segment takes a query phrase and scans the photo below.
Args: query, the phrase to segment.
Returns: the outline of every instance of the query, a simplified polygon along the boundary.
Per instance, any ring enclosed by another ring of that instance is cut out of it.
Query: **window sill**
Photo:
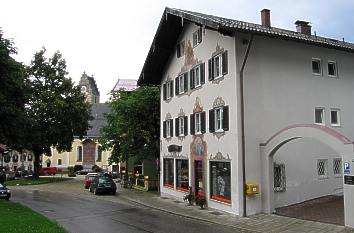
[[[223,204],[231,206],[231,200],[226,199],[217,197],[218,196],[213,196],[209,199],[212,201]]]
[[[343,178],[343,175],[341,174],[335,174],[334,177],[337,178]]]
[[[318,178],[319,180],[323,180],[328,179],[328,176],[322,176],[324,177],[319,176]]]
[[[195,132],[195,135],[202,135],[204,133],[200,132]]]
[[[341,125],[339,124],[331,124],[332,127],[341,127]]]
[[[322,76],[322,73],[312,73],[312,75],[317,76]]]
[[[219,129],[214,132],[216,133],[222,133],[226,132],[222,129]]]
[[[337,79],[339,77],[336,75],[328,75],[329,78],[332,78]]]
[[[322,126],[325,126],[325,123],[314,123],[314,124]]]

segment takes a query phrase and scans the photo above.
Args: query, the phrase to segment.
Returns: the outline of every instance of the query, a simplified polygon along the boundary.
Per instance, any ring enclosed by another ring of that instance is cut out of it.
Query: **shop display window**
[[[210,183],[211,181],[210,187],[211,185],[210,192],[210,198],[219,201],[226,203],[231,203],[231,175],[230,162],[210,162]]]
[[[172,159],[164,159],[163,162],[163,185],[166,187],[174,188],[174,160]]]
[[[178,159],[180,160],[176,160],[176,187],[178,190],[188,192],[189,180],[189,161],[184,159]]]

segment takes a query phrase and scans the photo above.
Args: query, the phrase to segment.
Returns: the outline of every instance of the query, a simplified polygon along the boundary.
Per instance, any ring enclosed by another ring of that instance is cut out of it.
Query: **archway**
[[[264,213],[272,213],[274,210],[274,195],[273,188],[274,184],[273,161],[273,157],[275,154],[281,147],[290,142],[302,138],[310,138],[315,139],[329,146],[340,155],[342,155],[342,161],[345,162],[354,163],[353,141],[336,131],[328,127],[314,124],[295,124],[282,129],[269,138],[266,142],[260,144],[260,148],[262,165],[262,208]],[[344,197],[345,225],[347,226],[354,227],[354,200],[350,199],[349,197],[354,195],[354,185],[343,184]],[[349,175],[354,175],[354,173],[349,171]]]

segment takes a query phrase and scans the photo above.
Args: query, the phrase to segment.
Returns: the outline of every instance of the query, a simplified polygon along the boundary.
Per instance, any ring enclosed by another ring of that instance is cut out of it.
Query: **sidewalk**
[[[131,189],[125,189],[118,186],[117,196],[130,201],[144,206],[162,211],[179,216],[185,217],[208,223],[217,224],[234,228],[241,232],[279,232],[286,233],[315,232],[337,233],[338,232],[354,232],[353,230],[347,229],[343,226],[329,224],[303,220],[271,214],[258,214],[243,218],[235,216],[231,214],[212,209],[201,209],[197,206],[188,206],[187,203],[182,200],[178,200],[174,197],[170,196],[161,196],[156,192],[144,192]]]

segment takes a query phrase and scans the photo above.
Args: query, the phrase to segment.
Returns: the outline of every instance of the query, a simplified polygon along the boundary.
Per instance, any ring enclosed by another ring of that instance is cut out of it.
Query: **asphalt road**
[[[129,233],[134,232],[138,233],[145,232],[164,232],[173,233],[178,232],[189,233],[196,233],[200,232],[207,233],[219,233],[238,232],[233,229],[214,224],[209,224],[169,214],[123,201],[117,202],[113,202],[89,195],[78,195],[49,192],[38,190],[13,190],[12,195],[12,201],[21,203],[57,222],[70,232],[77,233],[97,233],[120,232]]]

